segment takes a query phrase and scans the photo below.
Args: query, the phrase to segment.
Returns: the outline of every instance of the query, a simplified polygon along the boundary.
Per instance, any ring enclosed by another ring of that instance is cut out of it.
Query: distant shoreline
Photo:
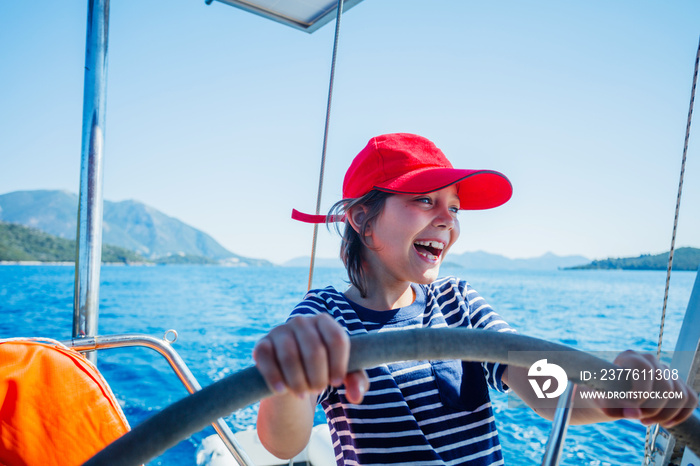
[[[455,267],[454,264],[445,264],[447,269],[452,269],[457,268],[463,270],[468,270],[468,273],[488,271],[517,272],[527,271],[550,272],[559,271],[564,272],[615,271],[628,272],[661,272],[666,270],[656,269],[648,269],[594,268],[565,268],[561,267],[556,269],[528,269],[524,268],[516,269],[481,269],[477,268],[471,269],[469,267],[459,266]],[[103,266],[136,267],[151,267],[174,266],[186,265],[187,266],[198,266],[232,268],[247,268],[240,266],[234,266],[223,264],[199,264],[195,263],[185,264],[169,264],[141,263],[106,262],[101,264]],[[75,267],[75,262],[63,262],[49,261],[45,262],[37,261],[0,261],[0,266],[42,266]],[[308,266],[287,266],[274,264],[274,265],[261,268],[284,268],[291,269],[295,268],[304,269],[308,269]],[[696,270],[674,268],[672,273],[687,272],[695,273]],[[331,267],[317,266],[316,269],[338,269],[338,267]]]
[[[176,262],[170,263],[142,262],[102,262],[100,266],[117,266],[140,267],[184,266],[200,265],[205,266],[213,266],[227,268],[247,268],[251,267],[260,268],[265,268],[282,267],[276,264],[256,266],[252,266],[246,263],[180,263]],[[69,266],[74,267],[76,262],[68,261],[0,261],[0,266]]]
[[[75,267],[75,262],[50,261],[42,262],[44,261],[0,261],[0,266],[20,265],[23,266],[68,266]],[[156,266],[156,264],[150,263],[129,263],[129,264],[122,262],[105,262],[100,265],[119,266]]]

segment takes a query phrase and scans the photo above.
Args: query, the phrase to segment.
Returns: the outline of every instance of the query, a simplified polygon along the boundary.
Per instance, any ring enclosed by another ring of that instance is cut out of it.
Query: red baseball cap
[[[346,173],[343,185],[343,199],[360,198],[372,190],[405,194],[426,194],[456,184],[460,201],[460,210],[478,210],[494,208],[507,202],[512,195],[512,185],[506,176],[496,171],[490,170],[455,169],[440,149],[428,139],[414,134],[402,133],[395,133],[373,137],[354,159]],[[313,223],[322,223],[326,221],[326,216],[304,214],[294,210],[292,217],[298,220]],[[338,221],[341,219],[333,218],[329,221]]]

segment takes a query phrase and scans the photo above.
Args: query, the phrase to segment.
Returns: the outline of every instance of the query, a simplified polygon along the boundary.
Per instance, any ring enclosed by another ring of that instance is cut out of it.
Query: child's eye
[[[459,212],[459,207],[457,206],[453,206],[448,209],[453,213],[456,214]]]
[[[415,199],[417,202],[427,204],[432,204],[432,199],[428,197],[423,197]]]

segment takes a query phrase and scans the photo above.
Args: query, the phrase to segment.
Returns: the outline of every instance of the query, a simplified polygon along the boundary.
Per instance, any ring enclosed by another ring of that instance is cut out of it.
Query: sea
[[[295,304],[303,298],[307,287],[308,269],[279,267],[241,268],[196,265],[144,266],[103,266],[101,272],[99,334],[140,333],[160,337],[172,328],[179,334],[174,346],[203,387],[254,363],[251,356],[254,343],[273,327],[283,322]],[[503,318],[521,333],[588,351],[617,353],[626,349],[656,352],[665,284],[665,272],[604,270],[489,271],[445,268],[442,275],[457,275],[469,281]],[[27,336],[65,340],[71,337],[74,270],[70,265],[7,265],[0,267],[0,338]],[[137,348],[105,350],[98,353],[98,366],[118,399],[132,427],[188,394],[165,360],[151,349]],[[638,422],[623,420],[601,424],[569,427],[563,452],[564,465],[641,465],[646,428]],[[511,408],[506,394],[491,393],[505,460],[508,465],[539,465],[552,424],[527,408]],[[671,279],[662,348],[666,351],[673,351],[695,278],[696,272],[674,272]],[[195,453],[203,438],[215,433],[210,427],[185,440],[148,464],[155,465],[194,466]],[[255,428],[257,403],[225,418],[233,432]],[[314,286],[333,285],[343,290],[347,285],[343,269],[323,268],[315,270]],[[323,415],[319,410],[315,422],[324,423]]]

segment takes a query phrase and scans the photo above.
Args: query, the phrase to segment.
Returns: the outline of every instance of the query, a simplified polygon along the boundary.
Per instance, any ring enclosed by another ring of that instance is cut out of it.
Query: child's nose
[[[438,210],[434,219],[433,224],[434,226],[451,230],[455,227],[456,221],[454,214],[447,206]]]

